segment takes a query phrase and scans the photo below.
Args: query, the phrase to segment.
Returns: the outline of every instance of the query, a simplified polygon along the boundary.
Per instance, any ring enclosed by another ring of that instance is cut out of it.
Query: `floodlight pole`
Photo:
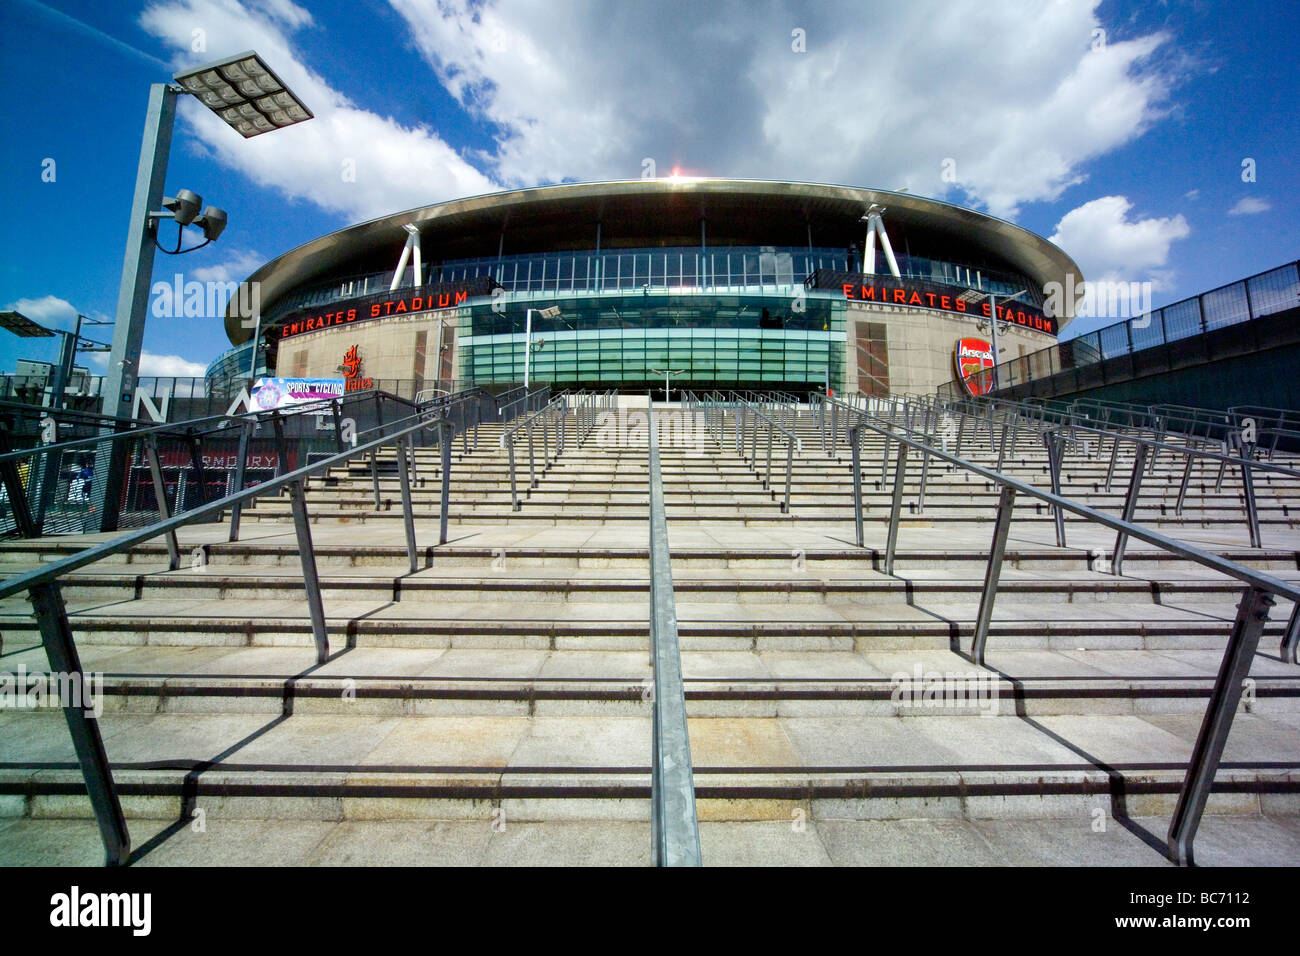
[[[532,345],[532,320],[533,308],[528,308],[526,316],[525,349],[524,389],[527,390],[530,382],[530,368]]]
[[[998,388],[998,367],[1000,363],[999,353],[998,324],[998,319],[996,307],[996,295],[989,291],[988,295],[991,311],[991,318],[993,363],[991,371],[991,383],[989,393],[996,392]],[[1012,301],[1025,293],[1022,291],[1006,297],[1004,301]]]
[[[149,212],[161,208],[179,87],[169,83],[151,84],[125,253],[113,339],[103,389],[102,414],[119,418],[129,418],[138,372],[156,248],[152,233]],[[99,531],[116,531],[126,463],[125,442],[110,442],[108,455],[98,454],[92,489]]]

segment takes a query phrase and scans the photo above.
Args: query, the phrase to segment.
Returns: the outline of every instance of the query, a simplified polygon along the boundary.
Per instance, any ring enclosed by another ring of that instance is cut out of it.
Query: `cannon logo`
[[[963,382],[968,393],[974,395],[981,395],[990,391],[992,383],[992,374],[976,374],[982,372],[987,373],[993,366],[994,362],[991,344],[985,340],[973,338],[963,338],[956,341],[954,349],[954,363],[957,380]]]

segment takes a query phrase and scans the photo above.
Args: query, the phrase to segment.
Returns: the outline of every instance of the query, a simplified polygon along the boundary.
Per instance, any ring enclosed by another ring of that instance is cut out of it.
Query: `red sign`
[[[369,377],[360,377],[361,359],[358,352],[358,347],[355,343],[345,352],[342,364],[339,368],[343,371],[345,382],[345,392],[359,391],[373,388],[373,379]]]
[[[281,334],[283,338],[303,333],[356,322],[360,318],[378,318],[384,316],[445,309],[464,304],[469,296],[469,292],[463,289],[458,291],[399,297],[371,303],[360,317],[356,308],[341,309],[335,312],[318,314],[297,319],[284,325]]]
[[[990,371],[995,363],[991,343],[985,340],[973,338],[963,338],[956,341],[954,348],[954,365],[957,379],[963,383],[968,393],[974,395],[982,395],[988,393],[992,387],[993,376]],[[976,374],[984,371],[987,374]]]
[[[978,290],[969,290],[917,279],[901,279],[890,276],[869,276],[837,270],[818,269],[805,280],[805,287],[812,289],[835,290],[851,301],[859,301],[883,305],[930,309],[985,319],[991,318],[993,309],[985,293]],[[1058,332],[1056,320],[1035,307],[1016,302],[1004,305],[999,301],[996,306],[997,316],[1002,321],[1054,335]],[[969,302],[963,295],[978,300]]]

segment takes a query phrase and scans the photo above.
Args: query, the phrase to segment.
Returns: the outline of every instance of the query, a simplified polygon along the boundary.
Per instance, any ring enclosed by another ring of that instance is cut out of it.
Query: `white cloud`
[[[1270,203],[1265,200],[1254,197],[1244,197],[1228,210],[1228,215],[1251,215],[1266,212],[1272,208]]]
[[[4,309],[16,311],[45,328],[74,331],[78,311],[71,303],[52,295],[47,295],[37,298],[21,298],[7,305]]]
[[[173,354],[163,355],[143,350],[141,354],[139,377],[203,377],[206,371],[206,365],[190,361]],[[92,353],[89,357],[90,361],[99,367],[101,375],[107,366],[108,358],[107,353]]]
[[[506,0],[487,5],[467,0],[389,0],[409,24],[419,49],[448,88],[469,111],[501,129],[495,152],[479,160],[509,185],[640,176],[643,157],[653,158],[661,175],[677,164],[695,174],[840,182],[895,188],[985,205],[994,214],[1013,215],[1022,203],[1056,199],[1067,186],[1082,181],[1084,164],[1136,138],[1157,118],[1172,81],[1148,64],[1167,38],[1151,35],[1090,48],[1099,0],[1062,0],[1049,4],[990,4],[982,0],[927,0],[891,7],[877,20],[858,0],[840,0],[804,7],[775,0],[661,1],[650,23],[640,7],[586,3],[543,4]],[[807,53],[792,52],[793,29],[805,30]],[[943,180],[944,159],[954,160],[956,183]]]
[[[1091,281],[1151,281],[1155,291],[1171,288],[1172,274],[1160,268],[1166,264],[1171,243],[1188,236],[1191,230],[1183,216],[1128,220],[1132,204],[1125,196],[1111,195],[1092,200],[1067,213],[1057,224],[1049,241],[1059,246],[1079,264],[1085,278]]]
[[[257,269],[266,263],[267,259],[254,250],[231,250],[226,259],[220,262],[191,270],[188,278],[202,282],[214,281],[221,282],[241,282],[246,279]]]
[[[201,25],[209,51],[256,49],[315,114],[315,119],[246,141],[192,97],[183,97],[179,107],[190,129],[220,162],[291,198],[304,200],[357,221],[440,200],[489,191],[495,186],[428,127],[406,127],[391,118],[361,109],[306,66],[295,53],[289,34],[312,24],[310,14],[286,0],[260,0],[253,9],[234,0],[167,0],[147,6],[139,21],[145,30],[179,50],[172,60],[177,67],[201,64],[211,54],[191,52],[192,30]]]

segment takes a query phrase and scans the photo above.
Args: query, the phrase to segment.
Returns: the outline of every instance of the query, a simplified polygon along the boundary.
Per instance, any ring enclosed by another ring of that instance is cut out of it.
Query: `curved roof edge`
[[[939,200],[899,192],[828,184],[698,177],[673,177],[550,185],[500,191],[413,208],[349,226],[307,242],[272,259],[244,281],[260,283],[260,308],[265,309],[287,290],[326,272],[339,262],[383,240],[397,244],[405,240],[404,224],[430,224],[470,214],[496,213],[506,217],[514,208],[573,200],[621,199],[657,193],[704,197],[712,195],[765,197],[787,201],[810,200],[844,204],[847,210],[858,206],[864,211],[873,203],[886,204],[895,216],[900,212],[919,224],[961,229],[972,239],[1014,264],[1041,286],[1053,281],[1064,283],[1067,274],[1074,274],[1076,284],[1083,279],[1078,266],[1065,252],[1041,236],[1011,222]],[[232,344],[239,345],[252,338],[252,330],[244,325],[231,300],[225,318],[226,333]],[[1069,317],[1058,319],[1058,330],[1067,326]]]

